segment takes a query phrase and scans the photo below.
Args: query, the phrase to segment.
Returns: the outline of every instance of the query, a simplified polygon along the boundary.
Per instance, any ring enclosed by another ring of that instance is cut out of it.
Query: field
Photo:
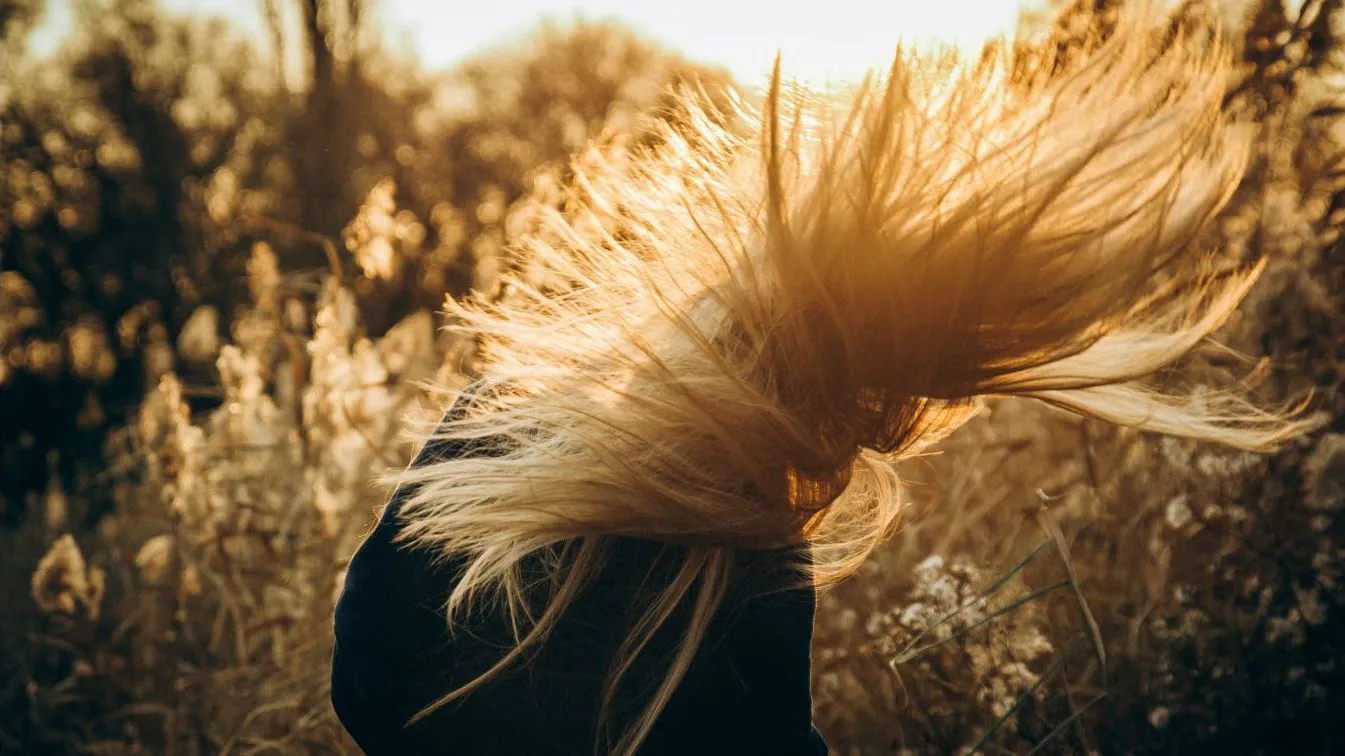
[[[358,18],[315,0],[299,37],[247,41],[220,24],[172,18],[137,0],[80,9],[81,38],[53,64],[35,65],[22,54],[31,6],[0,0],[5,49],[0,86],[0,754],[355,753],[326,697],[332,609],[347,559],[388,493],[372,481],[412,458],[415,432],[443,408],[427,380],[451,391],[471,381],[475,347],[441,330],[443,298],[496,292],[500,271],[528,264],[511,244],[533,227],[538,207],[562,204],[568,157],[603,132],[628,145],[654,138],[641,119],[672,107],[666,88],[684,81],[734,87],[728,76],[649,45],[627,30],[598,23],[546,29],[434,75],[358,41]],[[1345,184],[1339,0],[1260,1],[1234,7],[1192,0],[1175,9],[1172,24],[1195,28],[1227,16],[1245,66],[1228,103],[1253,114],[1259,146],[1250,172],[1209,235],[1232,261],[1267,260],[1267,271],[1214,350],[1189,364],[1189,375],[1243,375],[1268,402],[1306,402],[1324,428],[1266,457],[1117,429],[1010,400],[991,402],[966,428],[902,469],[908,506],[902,528],[853,579],[821,597],[813,652],[815,719],[836,754],[1013,753],[1345,753],[1345,511]],[[1036,45],[1076,46],[1118,3],[1061,4],[1040,21]],[[273,60],[284,45],[301,51],[310,71],[303,85],[289,84]]]

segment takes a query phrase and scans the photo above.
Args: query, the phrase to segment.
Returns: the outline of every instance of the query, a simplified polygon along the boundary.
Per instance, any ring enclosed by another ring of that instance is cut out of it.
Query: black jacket
[[[650,584],[671,572],[677,548],[639,539],[619,539],[603,571],[577,598],[536,656],[459,701],[446,705],[410,728],[404,724],[420,709],[488,668],[508,647],[503,617],[480,615],[450,638],[441,607],[455,580],[456,564],[434,565],[427,554],[393,544],[401,493],[396,493],[351,562],[336,613],[331,697],[340,721],[369,756],[404,754],[526,754],[530,756],[592,756],[603,680]],[[783,574],[784,552],[744,552],[733,586],[693,664],[642,747],[640,754],[814,756],[828,751],[811,724],[810,647],[815,600],[813,590],[771,590]],[[659,681],[686,623],[688,600],[637,659],[617,697],[613,735],[641,709]],[[486,450],[430,444],[421,452],[416,463],[450,454],[490,453]]]

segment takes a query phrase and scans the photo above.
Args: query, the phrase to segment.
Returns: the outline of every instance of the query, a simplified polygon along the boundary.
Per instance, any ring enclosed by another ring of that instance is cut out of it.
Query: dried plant
[[[1203,356],[1187,374],[1247,369],[1235,351],[1268,361],[1250,376],[1269,401],[1310,399],[1330,426],[1269,459],[1082,422],[1042,408],[993,403],[959,435],[905,466],[906,524],[852,579],[821,598],[814,649],[816,720],[838,754],[1333,752],[1345,747],[1332,723],[1345,704],[1345,666],[1338,661],[1345,632],[1345,337],[1341,118],[1345,93],[1337,88],[1331,26],[1339,1],[1308,0],[1293,13],[1273,2],[1253,2],[1245,35],[1245,77],[1228,102],[1261,113],[1258,161],[1213,231],[1232,259],[1268,258],[1267,270],[1242,312],[1219,333],[1229,350]],[[560,200],[569,172],[551,163],[530,173],[530,191],[499,166],[526,163],[529,139],[579,139],[578,110],[541,124],[524,123],[501,103],[465,100],[461,108],[488,111],[481,128],[454,133],[477,149],[473,171],[509,189],[418,212],[425,240],[400,210],[439,179],[415,173],[405,182],[366,181],[336,266],[287,270],[293,235],[277,232],[268,245],[238,232],[248,203],[284,204],[283,192],[252,193],[216,177],[201,186],[220,219],[207,224],[209,244],[241,244],[238,309],[191,307],[171,334],[159,306],[139,301],[105,322],[46,323],[43,289],[18,270],[0,270],[0,385],[69,368],[94,383],[106,375],[108,350],[153,380],[129,423],[107,437],[99,470],[70,484],[54,458],[36,471],[40,484],[23,525],[0,533],[0,753],[355,753],[330,710],[326,690],[332,607],[345,561],[387,494],[369,482],[404,463],[442,404],[418,386],[426,377],[451,388],[468,382],[475,348],[438,330],[444,321],[418,308],[374,330],[364,290],[410,272],[445,286],[463,249],[473,249],[464,290],[490,291],[502,266],[529,267],[506,246]],[[96,117],[84,138],[73,105],[41,149],[75,173],[81,149],[98,153],[100,175],[133,174],[146,158],[125,133]],[[32,232],[41,218],[80,224],[93,204],[77,202],[83,179],[62,187],[29,158],[7,164],[24,183],[0,222]],[[231,116],[213,105],[207,89],[186,91],[174,116],[198,126]],[[245,140],[268,143],[267,128],[239,118],[234,168],[252,170]],[[1114,3],[1078,3],[1050,39],[1067,45],[1079,13]],[[1201,3],[1184,3],[1174,23],[1201,24]],[[75,408],[93,423],[104,406],[81,397]],[[113,503],[109,514],[90,511],[91,491]],[[481,156],[498,147],[509,155],[493,163]],[[494,81],[486,65],[470,76]],[[202,389],[201,370],[218,385]]]

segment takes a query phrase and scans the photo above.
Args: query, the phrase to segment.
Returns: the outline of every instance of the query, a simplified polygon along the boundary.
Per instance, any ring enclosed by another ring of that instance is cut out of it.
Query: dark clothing
[[[478,616],[451,638],[446,630],[442,603],[454,584],[457,564],[434,565],[428,554],[393,544],[402,495],[397,492],[351,562],[336,613],[331,698],[341,722],[369,756],[404,754],[526,754],[530,756],[592,756],[598,732],[598,712],[603,683],[616,650],[640,613],[642,599],[675,569],[677,548],[639,539],[617,539],[603,569],[575,600],[537,655],[512,667],[490,683],[407,728],[405,724],[417,711],[489,668],[509,646],[503,616]],[[695,660],[639,752],[648,756],[815,756],[828,751],[811,724],[810,647],[815,600],[813,590],[770,590],[783,579],[787,553],[744,551],[733,585]],[[687,599],[628,671],[616,701],[610,744],[642,709],[662,677],[690,613]],[[432,443],[418,456],[417,463],[451,454],[489,453],[489,447],[473,449]]]

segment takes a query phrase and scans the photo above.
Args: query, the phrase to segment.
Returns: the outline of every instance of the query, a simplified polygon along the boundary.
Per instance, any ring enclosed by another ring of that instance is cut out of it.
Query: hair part
[[[1020,396],[1108,422],[1265,452],[1309,426],[1289,412],[1259,408],[1237,386],[1193,396],[1166,393],[1144,379],[1193,351],[1235,310],[1262,266],[1215,273],[1198,234],[1229,200],[1247,165],[1252,131],[1220,108],[1230,73],[1230,53],[1221,41],[1169,36],[1158,46],[1150,17],[1136,13],[1062,72],[1050,52],[1025,61],[1001,46],[973,62],[901,51],[886,76],[864,82],[846,109],[798,87],[784,88],[778,64],[759,112],[738,102],[752,127],[740,134],[691,95],[655,147],[617,158],[594,151],[577,162],[570,213],[552,212],[521,250],[551,276],[545,286],[518,272],[505,276],[510,297],[448,302],[455,330],[482,343],[483,392],[435,437],[460,441],[507,438],[501,454],[443,460],[405,470],[392,481],[411,487],[402,509],[404,542],[466,565],[444,608],[451,627],[480,599],[498,598],[514,629],[515,647],[487,672],[426,708],[419,717],[480,687],[539,647],[579,591],[601,568],[612,537],[633,536],[682,545],[680,567],[623,643],[604,689],[604,719],[632,662],[681,601],[693,602],[692,619],[665,679],[611,751],[633,754],[683,678],[730,583],[736,551],[808,543],[811,560],[799,565],[799,582],[829,583],[850,575],[896,526],[900,512],[893,464],[957,429],[987,396]],[[524,599],[523,559],[554,548],[552,592],[540,614]]]

